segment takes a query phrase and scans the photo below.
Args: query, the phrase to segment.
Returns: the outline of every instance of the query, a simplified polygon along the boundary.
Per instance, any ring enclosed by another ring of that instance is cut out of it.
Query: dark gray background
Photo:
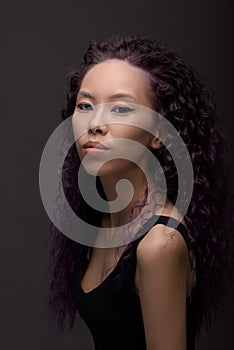
[[[77,321],[74,331],[58,335],[49,328],[47,317],[47,272],[48,250],[44,245],[49,233],[49,220],[40,199],[38,180],[38,172],[41,155],[47,139],[61,121],[60,111],[64,104],[66,89],[66,74],[75,66],[91,39],[104,39],[113,33],[134,34],[141,34],[160,39],[173,47],[192,65],[199,71],[214,93],[224,132],[230,151],[229,160],[232,164],[234,150],[233,99],[233,2],[228,0],[220,1],[156,0],[146,1],[83,1],[75,0],[39,2],[23,1],[11,1],[1,6],[1,33],[4,37],[1,41],[1,118],[3,126],[1,130],[1,163],[2,167],[1,196],[1,282],[0,311],[1,325],[0,346],[2,350],[77,349],[88,350],[92,348],[92,341],[86,328]],[[222,318],[214,322],[208,334],[204,332],[198,340],[197,349],[202,350],[232,349],[234,303],[232,298],[233,290],[230,285],[228,295],[225,300]]]

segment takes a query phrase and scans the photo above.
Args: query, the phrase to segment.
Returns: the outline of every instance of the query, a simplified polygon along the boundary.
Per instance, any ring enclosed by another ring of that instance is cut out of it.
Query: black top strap
[[[184,239],[189,249],[190,247],[191,249],[191,241],[188,235],[188,231],[184,225],[178,220],[172,217],[161,215],[153,215],[144,225],[143,223],[143,227],[138,233],[140,236],[144,234],[144,232],[148,232],[154,225],[155,224],[162,224],[167,225],[170,227],[174,228],[180,232]],[[168,225],[168,222],[170,218],[170,225]]]

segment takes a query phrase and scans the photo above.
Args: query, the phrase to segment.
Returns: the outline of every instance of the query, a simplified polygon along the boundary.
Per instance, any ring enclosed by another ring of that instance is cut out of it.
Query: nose
[[[105,119],[105,111],[101,109],[102,110],[97,111],[97,109],[94,116],[91,120],[88,127],[88,133],[93,134],[106,134],[108,129],[108,127],[104,119]]]
[[[90,126],[88,130],[88,133],[91,134],[106,134],[107,132],[107,127],[104,123],[103,125],[97,125],[93,127]]]

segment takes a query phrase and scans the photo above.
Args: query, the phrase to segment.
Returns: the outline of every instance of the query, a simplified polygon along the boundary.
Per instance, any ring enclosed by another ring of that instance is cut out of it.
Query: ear
[[[163,144],[160,140],[158,136],[158,132],[156,136],[153,136],[153,137],[151,141],[151,148],[156,149],[158,149],[162,148]]]

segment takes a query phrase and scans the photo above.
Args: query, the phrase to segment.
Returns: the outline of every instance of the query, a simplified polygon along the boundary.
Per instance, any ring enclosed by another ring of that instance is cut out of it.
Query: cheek
[[[75,140],[76,149],[80,160],[82,160],[84,157],[84,153],[82,147],[82,146],[85,142],[84,136],[83,136],[79,137],[79,138]]]
[[[148,146],[152,137],[152,135],[147,131],[141,128],[136,127],[131,125],[119,125],[112,128],[112,129],[111,133],[113,138],[125,138],[131,140],[137,141],[146,146]]]
[[[72,126],[74,138],[75,139],[77,144],[80,143],[80,139],[82,140],[87,132],[90,121],[91,118],[85,115],[81,116],[79,113],[75,112],[72,117]]]

